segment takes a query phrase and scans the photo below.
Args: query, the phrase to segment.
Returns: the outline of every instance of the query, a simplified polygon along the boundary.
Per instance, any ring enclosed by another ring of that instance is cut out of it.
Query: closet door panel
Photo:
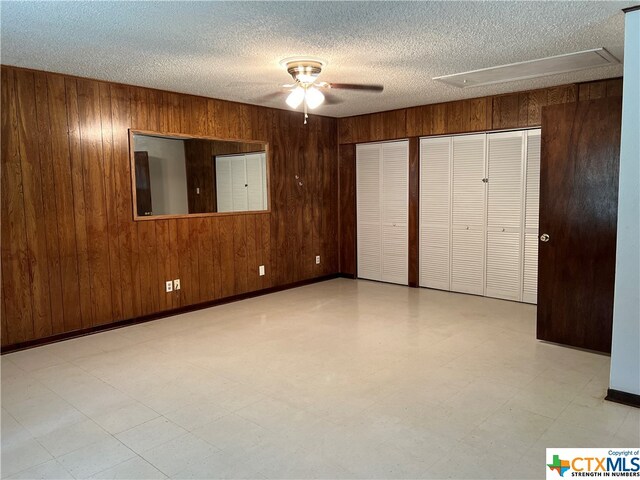
[[[480,295],[484,294],[485,240],[485,184],[482,180],[485,176],[485,134],[453,137],[452,176],[452,237],[451,260],[451,290],[466,293],[471,293]]]
[[[420,244],[420,286],[446,290],[450,290],[450,230],[448,226],[432,226],[421,227]]]
[[[386,224],[407,224],[408,216],[408,142],[394,142],[382,144],[382,169],[383,173],[382,182],[382,222]]]
[[[217,212],[229,212],[233,211],[232,183],[231,170],[231,163],[229,159],[225,157],[216,157],[216,180]]]
[[[525,193],[525,228],[533,233],[538,231],[539,217],[540,185],[540,163],[541,141],[541,134],[540,130],[527,131],[527,149],[526,170]]]
[[[231,164],[231,179],[232,193],[233,211],[246,211],[248,207],[247,192],[246,169],[246,164],[244,155],[228,157]]]
[[[382,151],[380,145],[356,145],[356,192],[357,214],[357,263],[358,277],[375,280],[381,280],[382,264],[381,266],[382,250],[381,225],[381,198],[380,194],[381,184],[381,155]]]
[[[408,284],[408,238],[407,229],[397,225],[382,225],[382,273],[381,278],[383,281],[402,284]]]
[[[420,286],[449,290],[450,286],[450,223],[451,147],[452,141],[451,137],[421,139],[420,156],[420,215],[419,219],[420,233],[419,253],[420,257]]]
[[[486,278],[486,287],[485,296],[519,301],[521,289],[521,244],[520,240],[521,234],[519,229],[513,229],[509,231],[497,231],[490,229],[487,233]]]
[[[522,224],[522,181],[523,159],[523,132],[508,132],[488,135],[488,152],[487,171],[488,175],[487,194],[487,227],[520,228]]]
[[[485,233],[483,228],[479,227],[474,229],[470,228],[459,229],[454,227],[452,233],[452,246],[451,253],[452,257],[451,282],[451,289],[452,291],[482,295],[484,291],[484,259],[483,250]]]
[[[247,202],[248,210],[262,210],[267,207],[264,202],[265,192],[264,185],[263,168],[264,162],[263,160],[264,154],[245,154],[246,164]]]
[[[522,289],[522,269],[521,265],[522,247],[523,177],[524,155],[524,135],[522,131],[490,134],[487,137],[487,234],[486,259],[486,296],[520,301]]]
[[[525,222],[524,235],[525,239],[523,269],[523,286],[522,301],[537,304],[538,251],[539,219],[540,181],[541,130],[527,131],[527,147],[525,189]]]
[[[537,234],[525,234],[523,276],[523,288],[522,301],[535,304],[537,301],[537,282],[538,260],[538,235]]]
[[[382,153],[382,174],[381,187],[382,209],[382,281],[404,284],[408,284],[408,141],[381,143]]]
[[[460,226],[474,226],[483,227],[485,223],[485,185],[482,180],[485,176],[485,134],[472,135],[453,137],[453,175],[452,224]]]
[[[357,244],[358,252],[358,277],[373,280],[382,280],[382,267],[381,263],[382,257],[382,241],[380,228],[380,224],[358,224],[358,240]]]

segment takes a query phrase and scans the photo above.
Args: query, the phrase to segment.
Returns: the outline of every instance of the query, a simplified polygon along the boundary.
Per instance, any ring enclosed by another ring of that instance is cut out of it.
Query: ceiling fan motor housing
[[[287,71],[293,78],[297,82],[310,84],[314,82],[321,72],[323,65],[320,61],[298,60],[295,61],[291,61],[286,64]]]

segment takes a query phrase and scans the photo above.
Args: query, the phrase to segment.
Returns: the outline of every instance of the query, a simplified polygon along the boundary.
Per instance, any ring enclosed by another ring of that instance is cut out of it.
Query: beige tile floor
[[[638,447],[640,443],[640,410],[602,401],[608,383],[609,357],[535,341],[535,306],[478,297],[363,281],[339,279],[2,356],[2,478],[132,478],[544,478],[545,447]]]

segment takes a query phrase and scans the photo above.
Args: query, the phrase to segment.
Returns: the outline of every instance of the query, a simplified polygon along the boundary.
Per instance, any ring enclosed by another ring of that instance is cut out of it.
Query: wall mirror
[[[266,143],[252,141],[228,140],[139,131],[130,131],[130,146],[134,212],[134,219],[138,220],[170,216],[177,217],[264,211],[268,210],[268,149]]]

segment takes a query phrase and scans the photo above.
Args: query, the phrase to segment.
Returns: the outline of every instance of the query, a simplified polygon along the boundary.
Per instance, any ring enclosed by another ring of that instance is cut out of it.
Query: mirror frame
[[[132,211],[134,221],[145,221],[187,218],[257,214],[270,214],[272,204],[270,183],[271,177],[271,164],[269,143],[264,141],[229,138],[224,138],[202,135],[192,135],[179,133],[129,129],[129,153],[131,181]],[[139,216],[137,212],[137,194],[136,189],[134,135],[142,135],[168,138],[187,139],[199,139],[263,145],[265,150],[267,163],[266,167],[267,209],[263,210],[228,212],[191,213],[183,214],[171,214],[144,216]]]

